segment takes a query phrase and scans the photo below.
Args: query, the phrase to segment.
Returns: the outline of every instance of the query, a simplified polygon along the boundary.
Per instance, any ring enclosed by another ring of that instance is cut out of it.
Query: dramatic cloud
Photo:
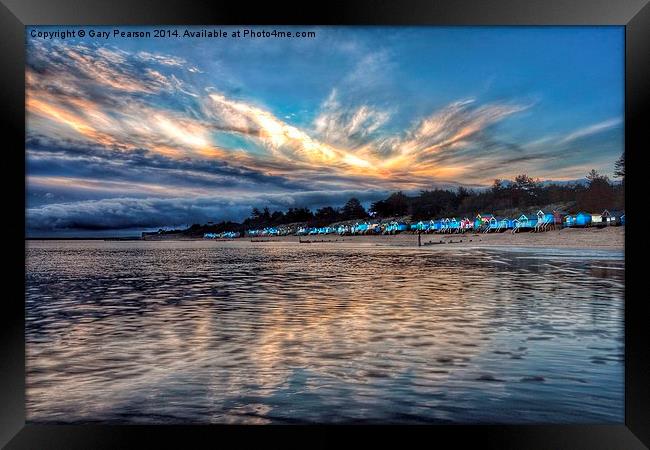
[[[308,191],[292,194],[265,194],[251,195],[243,192],[235,198],[231,197],[198,196],[192,197],[164,198],[150,197],[144,198],[128,197],[49,204],[34,208],[28,208],[27,213],[32,231],[66,230],[70,229],[89,230],[98,230],[146,228],[155,228],[161,226],[172,226],[220,220],[241,220],[248,216],[252,208],[268,206],[273,209],[285,210],[291,207],[301,207],[311,204],[314,208],[327,205],[342,203],[354,196],[363,201],[375,201],[386,195],[386,191],[342,191],[334,193],[319,191]]]
[[[382,111],[367,105],[352,107],[342,105],[337,96],[337,90],[333,89],[330,95],[324,103],[318,116],[314,121],[315,131],[323,140],[332,144],[355,148],[368,143],[379,129],[383,125],[390,119],[389,111]]]
[[[344,32],[318,28],[319,40],[311,42],[239,41],[229,45],[149,42],[28,40],[26,73],[28,220],[29,229],[122,229],[245,217],[254,204],[315,206],[322,200],[341,205],[351,193],[368,200],[397,189],[414,191],[442,185],[483,185],[495,177],[506,178],[523,172],[549,179],[578,178],[593,161],[603,171],[622,153],[622,117],[615,116],[622,100],[610,92],[602,109],[608,115],[595,117],[592,111],[574,112],[575,124],[558,117],[571,105],[544,84],[547,78],[537,79],[534,91],[487,97],[468,80],[468,72],[459,63],[464,47],[443,51],[453,40],[436,40],[425,30],[388,31],[357,29]],[[495,63],[489,74],[490,86],[506,85],[514,70]],[[463,64],[471,65],[484,55],[463,55]],[[575,91],[582,77],[575,74],[569,83]],[[606,70],[594,62],[591,74]]]

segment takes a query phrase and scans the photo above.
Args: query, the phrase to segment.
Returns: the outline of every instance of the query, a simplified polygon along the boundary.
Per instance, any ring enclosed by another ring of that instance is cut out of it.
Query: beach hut
[[[512,224],[512,233],[514,233],[518,232],[520,224],[519,219],[513,219]]]
[[[490,219],[491,219],[495,216],[492,214],[478,214],[475,219],[474,224],[474,230],[475,228],[478,232],[479,231],[485,228],[489,223]]]
[[[603,223],[603,218],[601,213],[591,213],[591,225],[599,227],[607,225],[605,224],[607,223]]]
[[[385,224],[383,228],[383,232],[387,234],[395,234],[399,233],[408,229],[408,226],[403,222],[392,221],[392,222]]]
[[[575,225],[573,226],[584,227],[591,225],[592,215],[584,212],[578,212],[580,213],[576,214],[575,221]]]
[[[422,231],[425,229],[425,225],[423,221],[420,221],[416,223],[411,225],[411,229],[414,230],[418,231]]]
[[[592,217],[590,213],[580,212],[576,214],[572,214],[565,216],[564,225],[566,227],[585,227],[590,225]]]
[[[621,225],[621,218],[625,212],[616,210],[608,211],[610,210],[604,210],[601,215],[602,216],[603,224],[607,226],[616,226]]]
[[[353,229],[353,233],[356,234],[364,234],[368,229],[368,223],[362,222],[363,223],[358,223],[354,225]]]
[[[498,222],[497,232],[498,231],[503,231],[514,228],[514,220],[510,218],[501,218]]]
[[[497,230],[498,228],[499,222],[496,217],[492,216],[488,222],[486,227],[485,232],[493,232]]]
[[[525,215],[527,214],[521,214],[518,219],[518,230],[530,230],[534,228],[537,223],[537,215],[535,214]]]
[[[567,215],[566,212],[563,212],[558,210],[554,210],[552,214],[553,214],[553,221],[554,225],[558,226],[562,226],[564,221],[564,217]]]
[[[449,228],[449,218],[444,218],[440,220],[440,232],[444,233],[448,232]]]
[[[608,226],[616,226],[621,225],[621,217],[625,215],[623,211],[612,210],[611,212],[607,210],[605,210],[602,215]]]
[[[536,223],[534,229],[536,231],[546,231],[554,226],[555,222],[555,217],[554,213],[546,213],[542,210],[538,210],[536,214]]]
[[[546,213],[541,210],[540,209],[537,213],[538,221],[546,225],[553,224],[555,223],[555,216],[554,212],[546,212]]]
[[[569,214],[568,214],[563,217],[563,226],[566,227],[570,227],[574,226],[575,222],[575,215]]]
[[[468,218],[463,218],[460,222],[460,227],[462,232],[464,232],[473,229],[474,225],[474,221]]]
[[[380,234],[381,232],[381,228],[380,224],[375,222],[376,223],[370,223],[368,226],[367,234]]]
[[[460,222],[454,217],[455,218],[450,219],[449,223],[448,223],[450,231],[451,232],[458,232],[460,228]]]

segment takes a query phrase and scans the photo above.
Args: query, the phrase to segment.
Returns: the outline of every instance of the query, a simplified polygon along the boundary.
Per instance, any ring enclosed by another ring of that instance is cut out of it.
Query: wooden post
[[[421,247],[421,230],[418,230],[418,247]]]

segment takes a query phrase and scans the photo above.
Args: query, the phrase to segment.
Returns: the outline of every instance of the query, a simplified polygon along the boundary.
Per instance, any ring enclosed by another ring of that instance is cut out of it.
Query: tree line
[[[357,198],[351,198],[341,207],[325,206],[314,211],[306,207],[290,208],[286,211],[272,211],[268,208],[253,208],[250,216],[241,223],[225,222],[203,226],[195,224],[188,231],[209,231],[213,232],[238,231],[283,225],[300,222],[312,226],[317,227],[348,220],[361,220],[369,217],[384,218],[410,216],[412,220],[422,220],[445,216],[470,217],[480,212],[491,213],[509,210],[524,210],[558,204],[569,205],[567,213],[580,211],[599,212],[605,209],[624,209],[624,155],[616,163],[614,176],[620,179],[620,183],[615,183],[606,176],[600,174],[595,170],[591,170],[584,181],[563,184],[555,183],[544,183],[525,174],[518,175],[512,180],[495,179],[490,189],[469,189],[461,186],[455,189],[444,189],[422,190],[416,195],[408,195],[402,192],[394,192],[384,199],[374,202],[367,211]]]

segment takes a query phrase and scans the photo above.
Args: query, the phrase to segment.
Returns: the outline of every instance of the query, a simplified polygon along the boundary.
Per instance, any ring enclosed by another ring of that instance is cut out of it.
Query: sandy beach
[[[525,232],[513,234],[511,232],[495,233],[435,234],[421,234],[421,240],[424,248],[457,247],[522,247],[594,249],[624,250],[624,227],[607,227],[605,228],[568,228],[538,233]],[[287,242],[308,242],[314,245],[325,243],[359,243],[410,247],[418,246],[418,234],[404,233],[396,235],[372,235],[350,236],[326,235],[270,237],[266,238],[253,238],[252,241],[262,245],[266,242],[280,241]]]

